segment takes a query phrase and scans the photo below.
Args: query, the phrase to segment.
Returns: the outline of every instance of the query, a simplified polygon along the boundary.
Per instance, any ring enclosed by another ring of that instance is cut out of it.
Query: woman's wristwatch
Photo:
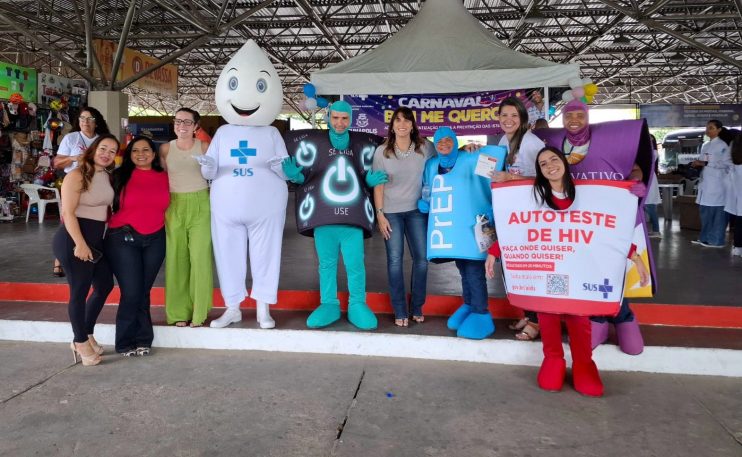
[[[383,208],[377,208],[376,211],[377,214],[384,214]]]

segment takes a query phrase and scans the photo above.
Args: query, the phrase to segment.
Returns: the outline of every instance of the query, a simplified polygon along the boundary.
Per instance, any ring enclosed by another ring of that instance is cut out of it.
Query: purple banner
[[[371,133],[381,136],[386,136],[389,122],[394,111],[401,106],[406,106],[414,112],[418,127],[423,136],[431,137],[438,128],[444,126],[452,127],[458,135],[496,135],[502,133],[498,118],[499,104],[506,97],[515,96],[521,99],[529,111],[537,110],[530,97],[535,89],[520,89],[516,90],[494,91],[471,93],[442,94],[394,95],[347,95],[342,98],[353,107],[353,124],[351,130]]]

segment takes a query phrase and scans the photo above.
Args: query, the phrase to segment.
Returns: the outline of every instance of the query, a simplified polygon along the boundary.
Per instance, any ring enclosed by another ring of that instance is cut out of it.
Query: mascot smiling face
[[[280,112],[282,107],[283,97],[281,82],[276,70],[270,61],[253,40],[249,40],[246,44],[235,53],[223,69],[218,79],[215,90],[215,99],[217,108],[222,117],[231,124],[250,126],[265,126],[270,125]]]

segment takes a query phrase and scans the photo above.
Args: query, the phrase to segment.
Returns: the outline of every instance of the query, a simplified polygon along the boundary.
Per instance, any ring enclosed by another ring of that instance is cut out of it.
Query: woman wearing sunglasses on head
[[[118,283],[121,294],[116,320],[116,351],[125,356],[138,356],[149,355],[153,336],[150,308],[150,292],[165,256],[165,216],[170,200],[168,177],[161,164],[155,145],[151,139],[139,136],[133,139],[126,148],[122,165],[114,171],[113,186],[114,190],[113,211],[105,241],[105,252]]]
[[[200,166],[193,156],[204,155],[210,143],[196,139],[194,134],[199,128],[200,113],[188,108],[181,108],[175,113],[174,128],[177,138],[160,147],[161,160],[168,173],[171,203],[166,213],[165,222],[166,226],[165,299],[167,323],[182,327],[198,327],[202,326],[212,305],[213,286],[210,206],[208,184],[201,174]]]

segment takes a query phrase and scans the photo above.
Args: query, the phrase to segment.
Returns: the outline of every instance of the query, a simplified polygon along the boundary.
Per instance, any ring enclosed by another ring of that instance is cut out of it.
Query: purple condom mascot
[[[564,129],[542,129],[534,131],[546,144],[563,150],[567,156],[573,179],[620,180],[638,180],[637,184],[632,187],[632,192],[640,198],[634,240],[637,250],[652,273],[651,285],[644,288],[636,287],[636,272],[627,267],[627,279],[624,288],[624,297],[651,296],[656,291],[656,280],[651,251],[646,232],[643,207],[646,190],[654,176],[654,158],[648,128],[645,120],[628,120],[589,125],[588,105],[573,99],[563,109]],[[628,300],[624,298],[619,313],[613,317],[592,317],[592,341],[593,349],[608,339],[609,324],[614,324],[620,348],[626,354],[637,355],[643,351],[643,339],[636,319],[629,306]]]

